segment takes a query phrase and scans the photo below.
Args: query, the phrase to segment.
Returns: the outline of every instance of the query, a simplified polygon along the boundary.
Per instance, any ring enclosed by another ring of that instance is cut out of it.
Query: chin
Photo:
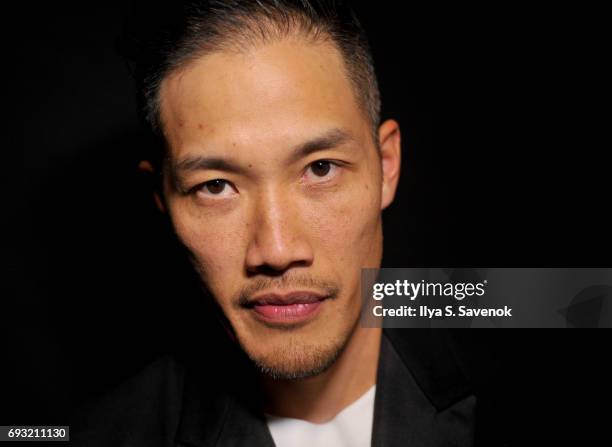
[[[286,336],[278,342],[266,343],[264,352],[261,348],[265,346],[250,346],[242,343],[241,337],[238,337],[244,351],[262,374],[277,380],[298,380],[319,375],[331,367],[346,347],[349,338],[348,334],[331,338],[327,336],[319,342],[309,340],[310,337],[296,335]]]

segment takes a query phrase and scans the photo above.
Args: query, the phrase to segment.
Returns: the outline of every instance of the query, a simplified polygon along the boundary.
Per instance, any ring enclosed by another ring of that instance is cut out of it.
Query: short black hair
[[[344,0],[171,0],[166,5],[158,6],[153,2],[135,2],[115,47],[129,62],[136,84],[140,117],[159,143],[157,155],[148,154],[154,163],[161,163],[163,148],[166,144],[159,112],[159,89],[162,81],[168,74],[207,53],[223,50],[240,50],[250,45],[280,38],[296,33],[315,41],[330,41],[338,48],[344,60],[348,75],[359,103],[371,123],[373,140],[377,145],[377,131],[380,119],[380,95],[371,52],[366,34],[349,2]]]

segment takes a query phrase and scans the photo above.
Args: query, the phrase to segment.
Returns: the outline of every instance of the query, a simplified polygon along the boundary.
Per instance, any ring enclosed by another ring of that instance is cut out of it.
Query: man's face
[[[380,266],[382,241],[380,210],[392,200],[396,181],[385,181],[385,156],[378,153],[371,135],[371,125],[360,107],[338,51],[329,44],[311,44],[296,37],[264,45],[241,53],[217,52],[203,56],[165,78],[160,93],[162,122],[170,151],[164,185],[165,206],[178,236],[193,256],[195,266],[231,325],[241,347],[261,368],[278,377],[302,377],[315,374],[329,365],[345,345],[357,324],[360,310],[360,268]],[[391,162],[399,166],[399,136],[394,137],[397,155]]]

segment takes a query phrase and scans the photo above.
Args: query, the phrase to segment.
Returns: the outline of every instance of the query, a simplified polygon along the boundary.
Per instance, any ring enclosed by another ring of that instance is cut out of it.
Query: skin
[[[372,139],[371,126],[357,99],[339,51],[330,43],[312,43],[296,35],[238,52],[214,52],[201,57],[165,77],[160,90],[161,118],[170,153],[165,169],[163,197],[155,196],[160,209],[169,215],[179,238],[193,256],[195,267],[222,310],[238,343],[251,359],[282,376],[298,375],[299,379],[275,378],[262,372],[261,381],[266,397],[266,412],[316,422],[326,422],[375,384],[381,330],[359,327],[361,267],[380,267],[382,252],[381,211],[393,201],[400,170],[400,135],[398,123],[390,119],[379,126],[379,150]],[[241,297],[263,292],[285,292],[293,290],[305,290],[321,293],[334,292],[333,297],[322,302],[319,312],[303,325],[267,325],[238,303]],[[220,159],[225,163],[203,166],[202,157]],[[308,373],[335,359],[329,368],[312,375]],[[153,166],[144,160],[139,167],[152,172]],[[303,143],[317,141],[305,152]]]

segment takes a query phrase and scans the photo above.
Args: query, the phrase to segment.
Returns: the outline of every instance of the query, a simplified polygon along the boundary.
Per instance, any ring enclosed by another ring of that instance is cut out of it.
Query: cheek
[[[214,292],[218,291],[217,284],[231,284],[236,281],[229,281],[240,274],[244,258],[244,248],[242,243],[245,239],[246,226],[240,216],[236,213],[228,213],[222,216],[191,208],[180,203],[170,207],[171,218],[178,237],[196,260],[198,268],[207,284]]]
[[[371,182],[362,182],[357,185],[348,186],[332,195],[326,200],[315,204],[312,208],[313,215],[311,219],[314,223],[313,227],[316,232],[316,252],[325,254],[326,258],[331,260],[339,266],[344,265],[358,264],[362,266],[368,262],[368,258],[377,254],[379,242],[380,212],[380,194]]]

